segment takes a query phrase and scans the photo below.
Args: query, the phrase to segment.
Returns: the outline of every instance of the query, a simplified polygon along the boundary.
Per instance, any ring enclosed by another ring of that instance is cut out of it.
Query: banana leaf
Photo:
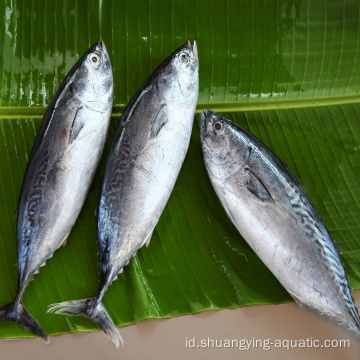
[[[97,327],[85,318],[57,316],[45,313],[50,303],[92,297],[98,285],[98,266],[95,209],[104,163],[119,115],[136,91],[165,57],[187,40],[198,41],[200,65],[200,87],[198,111],[208,108],[219,112],[250,130],[287,163],[303,183],[332,235],[342,250],[342,257],[352,288],[360,288],[360,85],[360,4],[355,0],[304,1],[300,0],[226,0],[175,0],[171,1],[151,0],[3,0],[0,5],[0,181],[0,306],[12,300],[16,292],[17,270],[15,219],[16,204],[28,158],[42,115],[59,85],[77,59],[95,41],[104,40],[113,64],[115,93],[112,125],[102,161],[84,206],[66,246],[58,250],[27,288],[23,302],[49,335],[73,331],[90,331]],[[225,214],[211,186],[202,159],[197,118],[194,124],[190,147],[174,190],[155,230],[149,247],[141,249],[106,293],[104,302],[116,325],[126,325],[148,318],[161,318],[209,310],[256,304],[289,302],[291,298],[242,238]],[[14,323],[0,323],[0,338],[32,336]]]

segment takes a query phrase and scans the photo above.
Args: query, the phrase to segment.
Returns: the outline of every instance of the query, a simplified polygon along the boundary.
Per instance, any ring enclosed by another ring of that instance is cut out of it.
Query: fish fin
[[[317,224],[315,222],[315,226],[324,238],[326,238],[326,234],[329,237],[335,249],[335,250],[338,254],[342,254],[342,252],[339,246],[333,238],[329,232],[329,231],[324,223],[320,217],[320,223],[323,227],[323,228]],[[324,232],[323,230],[325,230],[325,234]]]
[[[332,237],[327,229],[325,225],[324,224],[326,231],[327,231],[331,241],[335,249],[338,254],[342,254],[342,252],[339,246],[336,242]]]
[[[58,248],[62,247],[60,246],[65,246],[68,240],[68,239],[70,232],[65,236],[65,237],[63,241],[61,243]]]
[[[248,175],[246,180],[245,183],[247,189],[255,196],[260,200],[263,202],[273,202],[273,199],[269,191],[266,187],[262,180],[260,178],[255,172],[248,168],[246,170]]]
[[[51,342],[42,328],[35,318],[28,312],[24,305],[20,302],[16,302],[14,301],[0,308],[0,321],[8,321],[13,322],[18,324],[26,330],[40,337],[44,340],[47,345]]]
[[[291,291],[287,290],[289,293],[293,298],[297,304],[301,307],[305,306],[304,305],[304,303],[295,295]]]
[[[79,107],[76,112],[71,127],[69,134],[69,144],[73,143],[73,142],[78,136],[85,124],[81,117],[76,115],[78,114],[78,111],[82,108],[80,107]]]
[[[86,299],[62,302],[62,303],[53,304],[49,306],[47,311],[55,314],[70,315],[79,316],[83,316],[88,318],[97,324],[102,330],[112,341],[117,348],[119,348],[120,342],[123,346],[123,341],[121,335],[119,331],[114,324],[112,320],[108,314],[102,302],[100,302],[95,298],[89,298],[91,299]]]
[[[331,235],[330,238],[334,246],[334,247],[338,254],[342,254],[342,252],[339,246],[336,242],[332,237]]]
[[[153,233],[154,228],[153,228],[148,235],[144,240],[140,247],[144,247],[142,246],[146,245],[146,247],[148,247]]]
[[[150,138],[154,138],[157,137],[157,136],[164,125],[168,122],[167,113],[166,108],[167,110],[166,104],[163,104],[159,109],[156,115],[153,123],[151,129],[151,133]]]
[[[242,127],[238,124],[235,123],[233,126],[237,127],[239,129],[243,132],[256,144],[261,148],[265,147],[265,148],[271,156],[273,161],[275,162],[278,167],[282,169],[282,171],[288,175],[289,177],[294,183],[296,185],[307,195],[307,192],[305,188],[298,178],[296,176],[286,164],[270,149],[256,137],[251,133],[247,130]]]
[[[223,203],[223,207],[227,215],[231,222],[235,225],[235,223],[233,215],[231,213],[230,208],[227,203],[225,199],[225,202]]]

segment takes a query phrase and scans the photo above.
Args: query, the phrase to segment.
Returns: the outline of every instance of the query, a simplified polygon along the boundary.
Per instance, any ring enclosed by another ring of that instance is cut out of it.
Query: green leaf
[[[104,39],[112,61],[114,73],[115,99],[112,125],[103,159],[83,209],[65,247],[58,250],[27,288],[23,301],[49,335],[70,331],[96,329],[95,325],[85,318],[57,316],[45,313],[50,303],[92,297],[98,284],[98,267],[95,210],[101,177],[111,138],[120,114],[136,91],[167,55],[187,40],[198,41],[200,64],[200,88],[198,110],[208,108],[219,112],[249,129],[288,164],[303,183],[329,230],[342,250],[342,257],[352,288],[360,288],[360,121],[360,25],[359,4],[357,0],[294,1],[150,0],[85,0],[81,1],[5,0],[0,4],[0,49],[0,219],[0,305],[8,303],[15,295],[17,278],[16,257],[15,209],[29,153],[43,114],[57,88],[79,56],[95,41]],[[106,293],[104,302],[116,325],[126,325],[147,318],[167,317],[207,310],[255,304],[288,302],[292,299],[253,252],[228,219],[212,188],[203,164],[197,119],[194,125],[189,151],[170,199],[155,230],[149,247],[141,249]],[[0,323],[0,337],[32,336],[13,323]]]

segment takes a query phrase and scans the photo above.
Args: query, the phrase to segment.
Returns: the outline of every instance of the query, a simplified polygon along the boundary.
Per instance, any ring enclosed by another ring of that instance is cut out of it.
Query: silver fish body
[[[21,298],[26,287],[38,270],[61,244],[65,244],[68,236],[78,216],[84,202],[103,150],[109,126],[113,100],[113,81],[111,64],[104,43],[98,41],[82,56],[70,71],[52,100],[44,116],[32,149],[19,198],[17,212],[18,276],[18,288],[15,300],[6,308],[8,312],[2,312],[3,320],[13,320],[23,309]],[[19,324],[45,338],[46,335],[38,324],[22,324],[27,321],[20,316]]]
[[[166,59],[139,90],[130,102],[122,115],[113,139],[103,177],[98,207],[98,236],[100,263],[100,283],[97,295],[91,299],[68,302],[54,305],[51,310],[61,314],[84,315],[96,322],[118,347],[121,340],[120,334],[112,322],[101,302],[102,297],[110,284],[141,246],[149,243],[154,228],[158,221],[170,195],[185,157],[189,144],[198,96],[198,60],[196,42],[192,47],[188,41]]]
[[[215,191],[230,219],[255,252],[297,302],[300,305],[306,305],[345,324],[356,333],[360,333],[360,320],[352,298],[346,275],[339,256],[339,248],[329,233],[319,214],[310,200],[304,187],[287,166],[273,153],[253,135],[237,124],[213,112],[208,110],[200,115],[201,140],[205,165]]]

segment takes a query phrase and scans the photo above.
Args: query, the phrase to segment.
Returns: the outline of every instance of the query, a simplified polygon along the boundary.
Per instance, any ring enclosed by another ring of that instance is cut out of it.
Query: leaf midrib
[[[351,95],[347,96],[329,97],[299,99],[262,101],[240,102],[218,103],[201,103],[197,105],[196,114],[203,110],[210,109],[214,111],[223,113],[230,112],[260,111],[265,110],[294,109],[299,108],[314,107],[349,104],[350,103],[360,103],[360,95]],[[0,119],[38,118],[42,118],[46,109],[45,107],[0,107]],[[120,116],[126,107],[124,104],[113,107],[112,116]]]

